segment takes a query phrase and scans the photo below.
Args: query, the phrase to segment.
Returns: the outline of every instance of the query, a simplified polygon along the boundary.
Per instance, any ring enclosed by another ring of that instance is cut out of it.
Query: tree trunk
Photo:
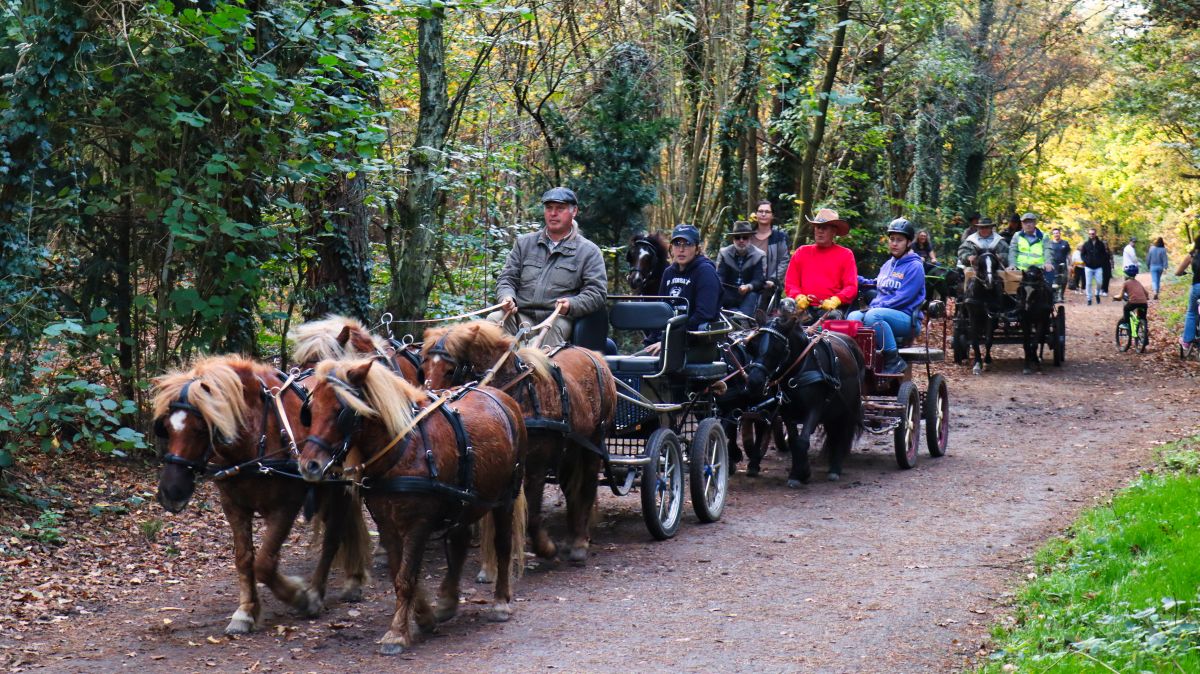
[[[768,151],[766,164],[767,178],[765,198],[773,201],[777,225],[784,227],[793,220],[795,195],[799,192],[800,144],[804,128],[798,111],[807,88],[813,53],[809,43],[817,23],[814,5],[800,0],[782,3],[779,9],[781,16],[779,23],[782,43],[778,45],[772,58],[774,67],[780,75],[773,99],[770,125],[767,137]]]
[[[128,186],[123,191],[121,198],[122,217],[117,219],[118,227],[115,256],[116,290],[114,301],[117,323],[119,373],[120,388],[125,399],[135,400],[135,380],[133,346],[136,342],[132,330],[131,312],[133,299],[131,277],[132,271],[130,262],[132,245],[132,233],[134,216],[132,191]],[[132,167],[130,140],[125,138],[120,149],[122,167]]]
[[[809,214],[813,213],[814,187],[814,173],[817,156],[821,146],[828,116],[829,101],[844,47],[851,0],[838,0],[837,15],[838,26],[830,51],[824,76],[819,91],[818,111],[811,134],[808,139],[804,156],[800,170],[800,195],[802,214]]]
[[[409,156],[409,175],[407,185],[397,204],[397,224],[401,240],[392,269],[392,282],[387,303],[388,308],[398,319],[418,319],[423,317],[432,286],[434,263],[433,257],[443,200],[436,188],[436,175],[444,163],[443,152],[449,127],[450,114],[445,63],[446,58],[443,29],[445,14],[443,6],[432,7],[430,16],[418,19],[418,62],[420,94],[420,105],[416,138]]]
[[[757,63],[750,45],[754,32],[754,0],[748,0],[745,13],[743,43],[744,53],[736,92],[727,103],[721,114],[718,143],[719,147],[718,165],[721,178],[720,207],[734,219],[740,220],[748,204],[745,175],[746,160],[753,142],[753,134],[756,120],[752,116],[758,83]]]
[[[995,0],[981,0],[975,32],[973,54],[973,75],[968,96],[962,100],[963,111],[959,113],[967,118],[959,134],[951,167],[950,187],[953,191],[948,200],[952,210],[966,214],[975,211],[978,205],[978,195],[984,169],[988,129],[995,92],[990,66],[990,33],[995,17]]]
[[[310,292],[311,301],[305,306],[304,317],[309,320],[331,313],[350,316],[364,322],[370,322],[370,280],[369,215],[365,203],[365,178],[360,174],[352,178],[344,176],[332,177],[323,194],[310,205],[311,239],[316,241],[317,259],[305,269],[304,285]]]

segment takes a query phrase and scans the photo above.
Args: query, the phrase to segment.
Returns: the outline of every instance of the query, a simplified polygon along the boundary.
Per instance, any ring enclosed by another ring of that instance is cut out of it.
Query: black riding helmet
[[[890,222],[887,228],[887,234],[896,233],[900,233],[907,237],[910,242],[915,239],[916,231],[911,222],[904,218],[896,218]]]

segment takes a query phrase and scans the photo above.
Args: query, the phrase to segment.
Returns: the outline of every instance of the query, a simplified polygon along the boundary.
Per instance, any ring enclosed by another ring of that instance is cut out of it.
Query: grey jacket
[[[782,286],[791,257],[792,252],[790,248],[787,234],[778,228],[772,230],[771,234],[768,239],[768,245],[765,254],[765,262],[766,280],[774,281],[776,286]]]
[[[986,250],[992,250],[1002,261],[1007,262],[1009,250],[1009,243],[993,231],[992,236],[986,239],[979,236],[978,232],[969,235],[963,242],[957,252],[959,264],[964,267],[969,267],[968,256],[977,255]]]
[[[575,319],[600,309],[607,299],[607,274],[602,254],[598,246],[584,237],[576,225],[570,234],[554,248],[544,228],[518,237],[504,264],[497,287],[497,297],[499,301],[512,297],[520,310],[541,321],[552,311],[556,300],[565,297],[571,300],[568,318]]]

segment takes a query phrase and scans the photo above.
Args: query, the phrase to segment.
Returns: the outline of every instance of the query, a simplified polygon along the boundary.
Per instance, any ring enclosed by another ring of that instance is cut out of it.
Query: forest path
[[[1072,293],[1068,299],[1067,365],[1023,377],[1018,346],[997,346],[994,370],[979,377],[946,363],[952,407],[950,450],[936,461],[923,452],[916,470],[897,470],[888,437],[865,436],[847,463],[842,482],[827,483],[823,464],[815,467],[813,483],[795,491],[785,488],[786,456],[771,452],[763,477],[733,476],[725,518],[713,525],[698,525],[690,512],[675,540],[652,543],[642,524],[637,497],[603,498],[588,565],[533,568],[517,586],[517,613],[509,624],[488,624],[480,615],[490,588],[469,583],[461,614],[398,658],[377,656],[375,641],[387,628],[393,601],[382,557],[376,556],[375,579],[361,605],[337,602],[338,577],[332,580],[330,607],[316,620],[297,619],[269,596],[261,632],[232,640],[221,634],[237,597],[224,528],[205,545],[213,560],[201,571],[180,557],[170,578],[154,577],[116,600],[88,607],[91,613],[23,634],[19,644],[0,634],[0,645],[27,654],[15,663],[24,671],[105,672],[251,671],[255,672],[424,671],[695,671],[916,672],[956,671],[974,657],[1012,589],[1028,574],[1027,557],[1048,536],[1068,525],[1076,513],[1119,487],[1150,461],[1149,446],[1196,430],[1195,365],[1182,366],[1158,333],[1149,354],[1116,353],[1111,334],[1122,305],[1110,301],[1088,308]],[[443,563],[439,545],[433,545],[428,568],[436,579]],[[308,569],[310,561],[290,553],[285,564],[296,573]],[[562,517],[555,513],[550,525],[559,532]],[[193,507],[175,520],[195,516]]]

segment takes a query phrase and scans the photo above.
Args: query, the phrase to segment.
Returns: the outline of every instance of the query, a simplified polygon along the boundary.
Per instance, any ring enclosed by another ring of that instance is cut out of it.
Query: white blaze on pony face
[[[185,427],[185,422],[187,414],[187,410],[178,410],[169,416],[169,421],[172,429],[177,433],[183,431]]]

